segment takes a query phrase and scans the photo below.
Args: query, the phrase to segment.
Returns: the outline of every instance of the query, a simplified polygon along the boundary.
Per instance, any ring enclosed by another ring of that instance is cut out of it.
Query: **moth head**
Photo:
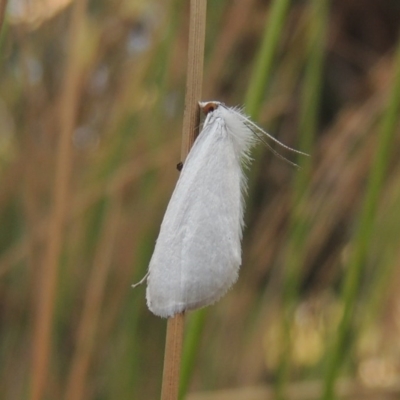
[[[200,102],[198,103],[201,110],[205,115],[209,114],[209,113],[214,111],[223,103],[216,101],[211,101],[207,102]]]

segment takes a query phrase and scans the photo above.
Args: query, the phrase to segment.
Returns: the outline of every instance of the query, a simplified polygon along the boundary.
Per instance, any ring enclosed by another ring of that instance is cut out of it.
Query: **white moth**
[[[246,188],[246,181],[241,164],[250,162],[249,151],[258,138],[264,142],[259,134],[268,135],[272,140],[277,141],[250,121],[239,109],[226,107],[222,102],[199,102],[202,110],[207,114],[203,127],[186,160],[164,216],[149,267],[146,294],[148,308],[156,315],[163,317],[170,317],[177,313],[210,305],[220,299],[237,280],[241,261],[241,247],[244,207],[243,195]],[[281,144],[285,148],[296,151]]]

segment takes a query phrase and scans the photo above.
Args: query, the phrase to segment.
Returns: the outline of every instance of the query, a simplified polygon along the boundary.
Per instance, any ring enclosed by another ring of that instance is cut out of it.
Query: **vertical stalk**
[[[63,239],[65,223],[69,207],[69,184],[72,166],[72,145],[71,140],[75,124],[77,103],[79,95],[80,67],[80,40],[85,14],[86,0],[77,0],[73,6],[72,18],[70,23],[68,56],[64,80],[64,84],[60,102],[60,135],[56,157],[56,161],[53,191],[52,195],[53,205],[50,217],[47,244],[39,285],[37,311],[34,324],[33,350],[31,392],[31,400],[39,400],[44,398],[45,386],[47,378],[51,346],[51,331],[53,319],[57,280],[57,270]]]
[[[164,360],[163,379],[161,397],[162,400],[178,400],[180,369],[183,338],[184,324],[184,313],[180,313],[168,319],[167,326],[166,342]]]
[[[107,280],[112,263],[113,252],[121,216],[121,195],[118,193],[106,200],[108,209],[104,218],[102,230],[94,259],[92,270],[90,276],[77,333],[76,349],[73,355],[67,384],[65,392],[65,400],[80,400],[85,398],[86,383],[91,361],[96,348],[96,335],[101,314],[105,292]]]
[[[199,119],[199,112],[198,101],[201,100],[203,73],[204,47],[205,40],[206,18],[206,12],[207,0],[191,0],[190,7],[189,42],[188,54],[187,81],[185,101],[185,108],[183,124],[181,156],[183,162],[195,140],[198,133]],[[181,356],[183,339],[184,317],[184,313],[180,313],[168,319],[165,351],[163,376],[161,398],[163,400],[178,400]]]
[[[187,79],[185,101],[185,107],[183,123],[181,156],[183,162],[189,152],[198,134],[198,130],[200,114],[198,103],[201,99],[202,92],[203,70],[204,52],[206,21],[206,14],[207,0],[191,0],[190,5],[189,45],[188,50]]]

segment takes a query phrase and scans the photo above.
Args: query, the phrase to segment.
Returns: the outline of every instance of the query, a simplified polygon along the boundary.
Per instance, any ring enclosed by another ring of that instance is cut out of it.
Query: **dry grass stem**
[[[174,400],[178,399],[180,370],[182,347],[184,327],[184,313],[180,313],[171,318],[168,319],[167,328],[163,375],[161,399],[164,400]]]
[[[76,349],[72,360],[70,372],[66,390],[65,400],[80,400],[86,398],[85,393],[85,387],[88,372],[95,348],[96,338],[96,334],[104,297],[107,279],[112,262],[112,258],[115,240],[120,223],[121,205],[120,195],[109,200],[108,210],[102,231],[102,236],[99,242],[94,259],[94,265],[88,281],[88,285],[78,330]]]
[[[183,126],[181,156],[183,163],[198,134],[200,115],[198,103],[201,99],[202,89],[204,52],[206,25],[206,16],[207,0],[191,0],[190,5],[190,14],[189,37],[187,78]],[[174,400],[178,399],[182,342],[183,340],[184,312],[168,319],[167,326],[166,346],[165,351],[161,400]]]
[[[201,99],[203,76],[203,71],[204,49],[206,25],[206,14],[207,0],[191,0],[190,5],[190,15],[189,38],[188,57],[187,80],[186,87],[185,108],[183,124],[182,145],[181,155],[183,162],[186,157],[195,140],[198,133],[199,121],[199,110],[198,103]]]
[[[31,400],[39,400],[44,398],[50,356],[52,327],[57,281],[57,271],[64,233],[64,226],[68,212],[69,200],[69,185],[72,163],[72,136],[75,125],[76,111],[79,96],[80,70],[79,38],[84,20],[86,0],[79,0],[74,5],[70,28],[69,49],[64,81],[65,82],[60,103],[60,134],[56,159],[53,193],[53,206],[49,223],[47,247],[40,278],[38,298],[38,305],[34,330],[33,347],[32,374]]]

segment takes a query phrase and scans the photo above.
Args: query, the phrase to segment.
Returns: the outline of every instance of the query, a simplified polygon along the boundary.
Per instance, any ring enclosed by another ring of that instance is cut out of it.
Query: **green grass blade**
[[[285,264],[284,279],[285,284],[284,293],[284,315],[282,319],[284,338],[284,349],[278,375],[277,386],[277,398],[283,399],[290,363],[290,353],[291,340],[290,333],[294,310],[297,301],[301,267],[304,259],[305,244],[309,225],[309,219],[304,207],[308,194],[307,189],[310,177],[312,159],[307,157],[299,157],[299,164],[303,167],[298,170],[294,184],[292,212],[289,229],[289,238],[287,256]],[[328,16],[329,6],[328,0],[312,0],[310,5],[311,9],[310,15],[308,55],[303,87],[300,117],[300,150],[312,154],[318,120],[325,50],[326,34],[328,23]]]
[[[284,23],[290,0],[276,0],[272,2],[270,14],[265,28],[264,35],[261,47],[257,57],[245,101],[246,111],[251,118],[256,118],[259,114],[266,90],[270,82],[274,56],[277,48]]]
[[[180,382],[179,399],[184,399],[188,389],[194,368],[199,347],[199,344],[206,319],[208,309],[202,309],[190,314],[188,318],[188,323],[186,329],[183,351]]]

